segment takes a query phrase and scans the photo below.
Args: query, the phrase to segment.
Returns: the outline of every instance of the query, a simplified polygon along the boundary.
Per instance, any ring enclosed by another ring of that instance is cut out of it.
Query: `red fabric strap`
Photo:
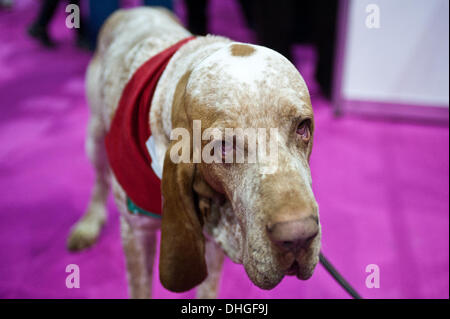
[[[106,147],[109,163],[119,183],[131,200],[138,206],[146,211],[158,214],[162,214],[161,188],[161,182],[154,172],[151,166],[151,160],[145,144],[151,134],[149,122],[150,106],[158,81],[170,60],[180,47],[196,37],[190,37],[182,40],[153,57],[143,64],[134,74],[123,90],[121,98],[110,128],[105,140]]]

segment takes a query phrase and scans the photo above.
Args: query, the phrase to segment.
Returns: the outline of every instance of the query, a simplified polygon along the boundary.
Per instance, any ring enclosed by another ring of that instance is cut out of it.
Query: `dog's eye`
[[[228,155],[228,159],[231,160],[233,159],[232,154],[234,150],[234,143],[232,142],[226,142],[225,140],[223,141],[222,142],[222,162],[225,163],[227,162],[226,159]]]
[[[309,141],[310,135],[310,120],[303,120],[298,126],[296,132],[302,139],[304,142]]]

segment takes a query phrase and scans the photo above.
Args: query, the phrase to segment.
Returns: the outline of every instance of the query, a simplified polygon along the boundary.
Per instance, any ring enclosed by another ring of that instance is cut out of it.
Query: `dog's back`
[[[68,239],[68,249],[73,250],[80,250],[90,246],[95,242],[106,219],[106,209],[105,205],[110,187],[111,179],[106,152],[104,139],[109,128],[123,90],[127,82],[136,70],[147,60],[182,39],[192,35],[184,29],[170,12],[162,8],[154,8],[142,7],[137,9],[120,10],[111,15],[103,26],[99,35],[96,51],[88,67],[86,78],[86,90],[90,113],[86,143],[86,152],[96,172],[96,178],[90,202],[86,212],[79,222],[75,224]],[[115,197],[117,202],[122,203],[125,201],[116,199],[125,195],[121,193]]]
[[[109,127],[110,120],[113,116],[121,93],[126,83],[132,75],[145,61],[182,39],[191,35],[187,30],[183,28],[175,16],[169,11],[163,8],[140,7],[140,8],[116,11],[104,24],[100,32],[95,55],[90,64],[88,69],[86,82],[88,98],[92,113],[101,114],[105,126]]]

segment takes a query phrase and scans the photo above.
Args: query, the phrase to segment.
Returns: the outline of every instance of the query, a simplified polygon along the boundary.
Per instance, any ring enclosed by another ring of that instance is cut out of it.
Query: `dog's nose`
[[[301,248],[306,246],[318,233],[319,227],[317,218],[310,216],[300,219],[271,223],[267,224],[267,231],[269,236],[273,243],[282,248],[296,253]]]

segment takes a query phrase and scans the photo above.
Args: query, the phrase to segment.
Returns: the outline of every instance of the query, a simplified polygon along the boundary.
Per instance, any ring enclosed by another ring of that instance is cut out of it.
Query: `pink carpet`
[[[68,230],[86,208],[93,179],[93,172],[84,152],[84,138],[88,113],[84,93],[84,73],[90,54],[75,49],[70,31],[64,28],[64,11],[60,11],[52,26],[52,31],[59,44],[56,50],[45,50],[26,36],[25,29],[36,11],[36,3],[22,0],[13,11],[0,11],[0,286],[0,298],[127,298],[124,260],[119,238],[118,212],[110,199],[110,217],[97,245],[86,252],[75,254],[68,253],[65,247]],[[320,206],[323,229],[323,252],[359,292],[365,298],[449,298],[449,127],[346,116],[339,119],[333,118],[329,103],[318,94],[312,77],[314,57],[313,50],[299,47],[296,51],[297,65],[311,88],[317,123],[317,134],[312,159],[312,170],[315,193]],[[306,282],[287,277],[272,291],[264,291],[251,284],[242,266],[225,261],[219,298],[349,298],[319,264],[312,279]],[[215,0],[211,9],[211,31],[241,40],[249,40],[253,37],[244,27],[242,17],[235,3]],[[69,264],[80,265],[81,288],[68,290],[65,285],[65,267]],[[380,268],[380,288],[366,288],[367,264],[377,264]],[[156,272],[153,287],[155,298],[194,297],[194,291],[182,294],[170,293],[161,286]]]

